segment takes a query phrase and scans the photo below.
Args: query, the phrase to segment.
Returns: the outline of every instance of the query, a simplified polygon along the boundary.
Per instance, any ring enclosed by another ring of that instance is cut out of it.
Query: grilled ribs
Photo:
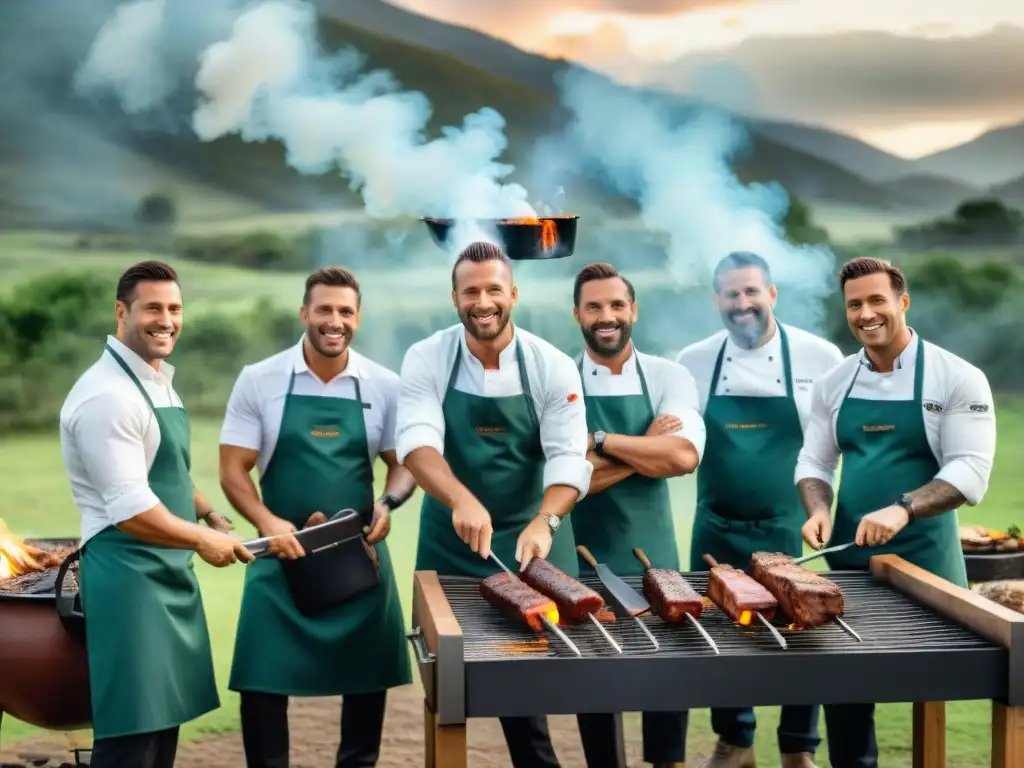
[[[645,570],[642,583],[644,597],[651,606],[653,612],[666,622],[678,622],[684,620],[686,613],[700,619],[703,609],[703,603],[700,596],[678,571],[660,568],[650,568]]]
[[[734,621],[744,625],[752,624],[754,613],[761,613],[765,619],[771,620],[778,606],[778,601],[765,587],[742,571],[727,565],[720,564],[711,568],[708,581],[708,597]]]
[[[546,560],[534,557],[525,570],[520,573],[520,577],[532,587],[555,602],[562,617],[574,621],[584,621],[588,614],[596,613],[604,607],[604,600],[600,594],[579,581],[569,576]]]
[[[751,557],[751,568],[753,577],[776,597],[783,613],[797,625],[804,628],[820,626],[844,614],[844,598],[838,586],[821,575],[808,570],[795,563],[792,557],[779,553],[756,552]]]
[[[490,603],[498,607],[510,618],[527,623],[535,632],[544,629],[540,619],[540,615],[548,615],[553,621],[557,621],[557,607],[554,602],[522,581],[504,572],[500,572],[482,580],[479,587],[482,596]]]

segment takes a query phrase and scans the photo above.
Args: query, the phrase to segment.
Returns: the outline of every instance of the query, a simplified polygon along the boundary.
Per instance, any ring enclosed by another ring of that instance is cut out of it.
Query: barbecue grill
[[[84,729],[91,725],[90,688],[84,636],[84,624],[77,603],[77,591],[67,571],[73,559],[68,558],[60,568],[20,577],[31,580],[31,585],[17,592],[5,591],[4,582],[0,582],[0,722],[5,713],[37,727],[55,731]],[[48,550],[77,546],[77,539],[26,540],[29,545]],[[56,589],[58,580],[63,585],[61,590]]]
[[[1024,761],[1024,707],[1024,616],[947,582],[893,555],[873,556],[870,572],[837,571],[826,574],[844,591],[846,629],[837,623],[804,630],[775,627],[785,644],[758,622],[744,628],[732,622],[718,609],[705,610],[700,622],[717,646],[718,654],[690,624],[667,624],[653,616],[639,617],[658,644],[658,648],[633,619],[620,615],[605,627],[621,649],[621,654],[589,623],[561,628],[579,655],[554,633],[539,634],[505,617],[480,596],[478,580],[418,571],[414,579],[413,630],[410,634],[425,692],[426,768],[462,768],[467,765],[465,726],[467,718],[635,711],[676,711],[694,708],[872,702],[914,702],[914,763],[917,768],[939,768],[945,765],[945,701],[989,699],[993,701],[992,768],[1020,768]],[[687,580],[702,594],[706,591],[707,573],[686,573]],[[608,597],[597,577],[579,579]],[[639,591],[641,576],[624,578]]]

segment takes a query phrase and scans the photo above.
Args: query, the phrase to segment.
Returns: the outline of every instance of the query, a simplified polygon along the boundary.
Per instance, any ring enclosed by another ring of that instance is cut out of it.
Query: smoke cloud
[[[305,174],[342,173],[362,196],[367,214],[374,217],[427,216],[459,219],[449,245],[456,251],[472,239],[494,239],[495,233],[478,230],[472,220],[536,215],[523,186],[502,182],[515,168],[497,160],[508,146],[503,117],[487,107],[465,117],[461,127],[448,127],[435,140],[426,139],[426,128],[433,109],[422,93],[402,91],[387,71],[359,72],[364,59],[351,48],[332,58],[321,51],[316,38],[317,13],[311,4],[289,0],[268,0],[240,11],[234,3],[217,6],[221,16],[233,14],[231,26],[199,54],[194,86],[200,97],[190,122],[198,139],[207,142],[235,133],[248,143],[277,139],[285,146],[288,164]],[[180,61],[171,60],[170,52],[180,52],[179,36],[168,22],[166,0],[142,0],[120,8],[99,34],[75,82],[81,92],[112,89],[127,112],[154,109],[176,90]]]
[[[676,116],[650,98],[617,87],[582,70],[567,71],[560,82],[562,101],[574,116],[566,138],[576,158],[621,193],[637,199],[645,228],[667,234],[668,271],[680,285],[711,285],[711,274],[718,261],[733,250],[753,251],[767,260],[780,291],[779,316],[809,330],[821,332],[825,318],[820,299],[832,293],[834,258],[828,249],[790,244],[785,238],[782,222],[789,206],[788,196],[779,185],[741,184],[728,163],[748,146],[748,137],[742,125],[715,108],[695,109],[683,117]],[[685,309],[676,307],[677,320],[685,316]],[[699,314],[707,316],[707,308],[702,306]]]

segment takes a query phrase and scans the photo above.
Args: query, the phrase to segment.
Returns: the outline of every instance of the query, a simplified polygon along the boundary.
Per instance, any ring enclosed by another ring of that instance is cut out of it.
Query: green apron
[[[111,525],[89,540],[83,548],[80,562],[81,596],[85,616],[94,739],[101,739],[162,731],[193,720],[220,707],[206,618],[191,551],[147,544]],[[155,407],[147,391],[129,366],[109,345],[105,348],[138,387],[153,413],[161,441],[148,475],[149,487],[171,514],[194,525],[196,517],[190,467],[190,425],[184,407]]]
[[[376,692],[413,682],[404,633],[404,617],[386,541],[375,544],[381,579],[380,585],[317,617],[304,617],[295,605],[280,560],[275,557],[256,560],[247,567],[229,687],[235,691],[261,692],[291,696],[327,696]],[[371,406],[362,402],[359,380],[354,378],[357,399],[293,395],[295,374],[292,370],[275,451],[260,479],[261,499],[272,513],[301,529],[313,512],[320,511],[329,517],[345,508],[368,512],[374,503],[374,481],[363,412]]]
[[[633,554],[633,548],[642,547],[653,567],[679,570],[679,559],[667,480],[663,478],[649,478],[636,473],[596,494],[586,496],[575,506],[573,526],[576,542],[585,546],[599,563],[606,564],[616,575],[641,575],[644,567]],[[637,356],[636,366],[641,386],[641,395],[597,396],[587,394],[585,380],[583,386],[588,430],[633,436],[643,436],[655,417],[644,375]],[[579,572],[591,574],[593,569],[579,557]],[[582,355],[577,363],[584,380]]]
[[[523,394],[492,398],[462,392],[455,388],[462,355],[461,340],[451,371],[443,404],[445,423],[444,457],[454,474],[489,512],[493,528],[491,549],[509,568],[514,568],[517,541],[525,526],[536,516],[542,501],[545,458],[539,432],[539,423],[527,377],[521,345],[516,339],[516,352]],[[458,537],[452,522],[450,511],[430,495],[425,495],[422,506],[415,570],[432,570],[444,575],[484,578],[499,570],[493,561],[483,559]],[[547,560],[570,576],[579,576],[571,513],[562,519]]]
[[[803,439],[803,432],[793,393],[792,367],[787,336],[780,323],[779,329],[786,395],[777,397],[732,396],[716,394],[728,339],[723,343],[716,361],[705,411],[706,445],[697,474],[698,494],[690,556],[690,569],[696,571],[709,569],[702,557],[707,552],[719,562],[746,570],[754,551],[780,552],[796,556],[802,554],[801,528],[806,519],[792,477]]]
[[[900,495],[917,489],[932,481],[940,468],[927,440],[922,397],[925,362],[923,341],[918,337],[913,400],[890,401],[853,398],[849,396],[860,370],[859,364],[841,405],[836,422],[836,440],[843,457],[842,479],[830,545],[854,541],[859,523],[866,514],[892,505]],[[957,510],[951,510],[937,516],[913,521],[884,546],[868,548],[855,547],[826,557],[832,569],[867,569],[870,555],[893,553],[924,569],[960,586],[968,587],[965,563],[959,539]]]

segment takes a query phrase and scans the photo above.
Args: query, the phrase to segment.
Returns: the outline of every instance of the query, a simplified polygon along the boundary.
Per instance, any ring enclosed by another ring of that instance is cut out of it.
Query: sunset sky
[[[411,10],[478,29],[532,51],[569,58],[601,70],[625,82],[650,84],[711,99],[750,114],[824,125],[859,137],[897,155],[916,157],[969,140],[989,128],[1024,121],[1024,0],[684,0],[389,0]]]

